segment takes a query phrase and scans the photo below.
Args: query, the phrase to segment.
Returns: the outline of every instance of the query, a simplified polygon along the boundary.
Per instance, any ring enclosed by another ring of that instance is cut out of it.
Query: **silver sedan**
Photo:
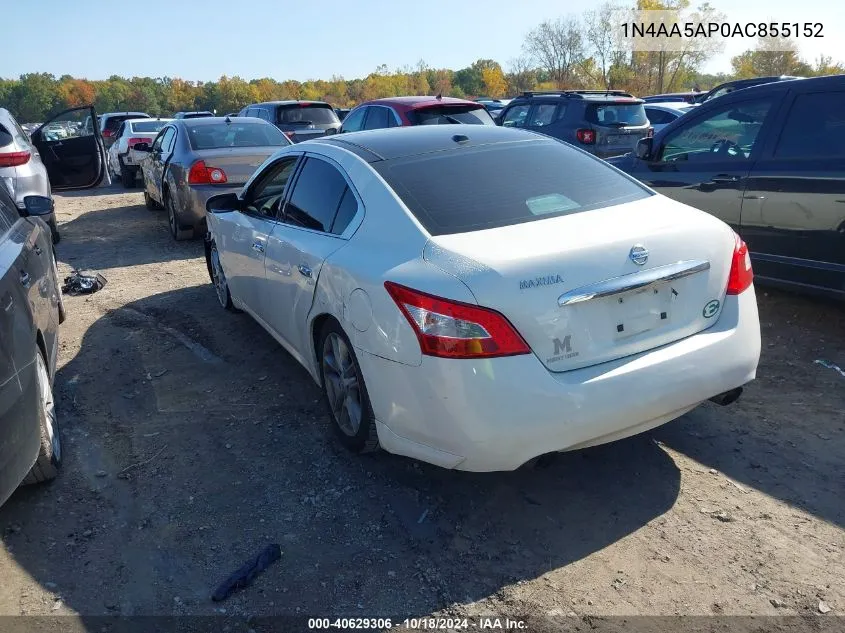
[[[172,121],[159,132],[152,144],[140,143],[133,146],[134,153],[147,154],[140,162],[143,175],[145,204],[151,210],[162,208],[167,210],[170,230],[175,240],[182,240],[204,235],[206,231],[205,206],[207,199],[216,194],[239,191],[264,160],[280,148],[291,144],[287,137],[273,125],[260,119],[239,117],[208,117]]]

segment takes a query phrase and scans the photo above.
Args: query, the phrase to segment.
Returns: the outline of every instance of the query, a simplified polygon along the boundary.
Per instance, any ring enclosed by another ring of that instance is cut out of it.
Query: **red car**
[[[340,133],[394,127],[436,124],[461,124],[496,125],[483,104],[456,98],[443,97],[439,96],[412,96],[377,99],[360,104],[350,111],[344,118]]]

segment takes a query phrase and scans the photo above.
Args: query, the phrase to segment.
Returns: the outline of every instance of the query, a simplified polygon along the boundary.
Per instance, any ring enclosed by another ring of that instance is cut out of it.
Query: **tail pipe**
[[[738,400],[743,391],[743,387],[737,387],[737,388],[727,391],[710,398],[710,401],[722,406],[730,405]]]

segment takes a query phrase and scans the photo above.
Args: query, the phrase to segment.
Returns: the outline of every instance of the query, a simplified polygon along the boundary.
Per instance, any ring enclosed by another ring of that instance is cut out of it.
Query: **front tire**
[[[323,396],[328,409],[333,428],[340,441],[346,448],[355,453],[373,452],[379,448],[379,444],[375,419],[362,373],[352,346],[342,329],[336,321],[330,319],[323,327],[318,348]]]
[[[37,355],[37,382],[39,394],[39,407],[38,414],[41,438],[41,444],[37,460],[24,480],[25,485],[40,483],[55,479],[61,464],[62,457],[60,436],[51,383],[46,363],[40,349]]]
[[[225,274],[224,273],[215,241],[211,241],[209,251],[209,258],[208,263],[211,280],[217,295],[218,301],[222,307],[231,312],[240,312],[234,307]]]

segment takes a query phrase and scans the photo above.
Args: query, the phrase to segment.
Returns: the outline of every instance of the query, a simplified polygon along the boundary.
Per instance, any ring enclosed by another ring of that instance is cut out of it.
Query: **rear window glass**
[[[228,123],[222,122],[187,127],[191,147],[195,150],[236,147],[279,146],[290,144],[286,137],[278,129],[271,125],[259,122],[254,123],[250,122]]]
[[[278,113],[278,123],[290,125],[307,125],[334,124],[339,123],[339,119],[333,109],[329,106],[309,104],[310,105],[297,105],[279,108]]]
[[[212,112],[193,112],[184,114],[182,118],[186,119],[203,118],[213,117],[214,116]]]
[[[483,105],[464,106],[436,106],[417,109],[409,111],[407,115],[413,125],[447,124],[473,124],[496,125]]]
[[[112,116],[106,119],[105,128],[103,129],[110,130],[116,130],[125,120],[137,118],[144,118],[143,115],[133,114],[131,115]]]
[[[588,106],[586,112],[586,117],[589,122],[594,124],[606,126],[635,126],[646,125],[648,121],[644,108],[642,104],[594,104]]]
[[[9,131],[0,123],[0,147],[11,144],[13,140],[13,137]]]
[[[151,133],[160,131],[168,122],[166,121],[144,121],[142,122],[136,122],[130,124],[133,132],[149,132]]]
[[[651,193],[633,180],[613,170],[600,160],[580,152],[561,141],[509,143],[415,156],[376,163],[372,165],[385,179],[430,234],[439,235],[466,232],[510,225],[616,205],[648,197]],[[499,174],[496,178],[489,178],[490,173]]]

